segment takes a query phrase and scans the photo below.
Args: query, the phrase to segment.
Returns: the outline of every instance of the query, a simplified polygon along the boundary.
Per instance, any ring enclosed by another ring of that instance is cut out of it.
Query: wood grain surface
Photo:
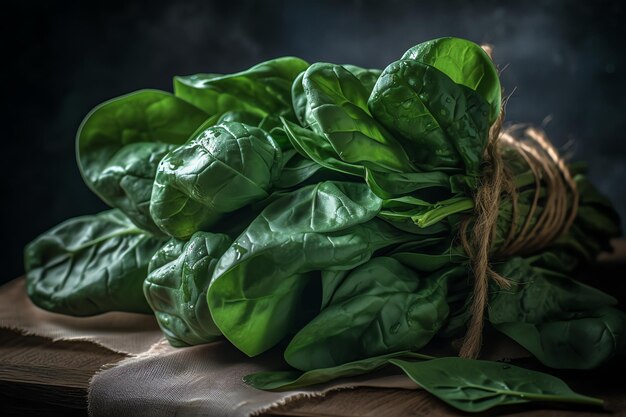
[[[87,389],[90,378],[105,364],[113,363],[123,359],[125,355],[113,352],[88,342],[68,341],[53,342],[46,338],[22,335],[13,331],[0,329],[0,400],[3,406],[0,415],[33,416],[87,416]],[[314,417],[325,416],[344,417],[365,416],[370,417],[425,416],[445,417],[467,415],[451,408],[421,390],[410,390],[358,388],[328,393],[325,397],[296,400],[263,416],[303,416]],[[534,416],[570,417],[604,416],[626,416],[626,384],[624,380],[626,368],[622,365],[592,372],[548,370],[532,359],[513,362],[517,365],[548,372],[565,380],[573,389],[585,394],[602,398],[606,401],[605,411],[575,407],[568,409],[554,409],[547,405],[531,405],[502,408],[481,414],[481,416],[506,415],[513,413]],[[602,263],[580,272],[580,279],[611,293],[619,299],[622,306],[626,300],[626,241],[618,241],[616,245],[616,255],[604,258]]]

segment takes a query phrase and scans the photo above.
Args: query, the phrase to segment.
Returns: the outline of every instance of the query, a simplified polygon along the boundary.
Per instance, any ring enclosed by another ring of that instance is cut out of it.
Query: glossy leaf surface
[[[76,146],[78,164],[86,184],[104,201],[111,206],[120,209],[138,226],[147,230],[158,233],[158,229],[150,218],[149,207],[152,185],[158,164],[165,154],[187,141],[197,128],[207,119],[208,115],[196,107],[165,92],[154,90],[142,90],[137,92],[116,98],[99,105],[86,116],[78,131]]]
[[[160,327],[172,346],[185,346],[206,343],[216,340],[221,334],[212,320],[206,298],[206,293],[214,270],[218,260],[232,242],[227,235],[202,232],[196,232],[188,242],[173,239],[157,251],[150,261],[148,274],[143,286],[145,296],[156,317]]]
[[[428,279],[419,277],[417,273],[391,258],[377,257],[356,268],[339,284],[328,304],[315,318],[295,335],[285,351],[285,359],[293,367],[303,370],[332,367],[356,360],[380,355],[387,352],[421,348],[433,337],[448,314],[448,307],[446,303],[446,282],[433,277]]]
[[[369,107],[373,115],[387,128],[406,140],[413,162],[424,171],[430,171],[444,169],[465,169],[468,175],[476,176],[480,175],[480,165],[487,140],[490,125],[488,119],[488,104],[480,95],[469,88],[455,83],[442,72],[433,67],[414,60],[400,60],[389,65],[380,76],[369,99]]]
[[[110,210],[99,214],[79,217],[64,222],[38,237],[25,248],[25,265],[28,295],[35,304],[49,311],[78,316],[88,316],[111,311],[150,313],[150,309],[143,295],[142,286],[151,257],[164,242],[163,238],[155,237],[138,228],[120,210]]]
[[[470,88],[478,93],[488,102],[490,107],[489,115],[490,125],[496,120],[500,112],[501,100],[502,95],[498,73],[491,59],[482,47],[468,40],[459,38],[445,37],[424,42],[411,48],[403,55],[401,59],[412,59],[432,66],[443,72],[456,83]]]
[[[169,153],[159,165],[154,183],[150,205],[150,212],[157,226],[166,233],[176,238],[185,239],[197,231],[204,230],[216,223],[226,214],[267,197],[269,191],[280,172],[282,161],[282,154],[278,146],[266,132],[258,128],[235,122],[227,122],[200,131],[187,143]]]
[[[428,361],[412,362],[392,358],[390,362],[403,370],[418,385],[455,408],[468,412],[481,412],[497,406],[524,403],[532,401],[547,402],[555,402],[601,406],[602,400],[577,394],[573,391],[561,380],[550,375],[502,363],[453,357],[447,357]]]
[[[325,137],[342,160],[346,162],[366,166],[373,170],[411,172],[413,168],[408,156],[398,141],[381,125],[372,116],[367,105],[369,94],[357,77],[340,65],[318,63],[309,67],[302,77],[302,88],[306,97],[306,110],[304,114],[305,120],[301,120],[304,126]]]
[[[208,300],[215,322],[227,338],[242,351],[252,356],[267,350],[287,334],[294,322],[301,294],[309,279],[308,272],[326,269],[342,270],[351,269],[367,261],[375,250],[406,240],[408,236],[373,218],[380,208],[380,200],[376,198],[365,184],[324,182],[313,186],[307,186],[286,195],[269,204],[241,235],[235,241],[219,261],[208,294]]]
[[[174,85],[175,95],[191,103],[211,115],[216,114],[222,114],[229,111],[246,111],[263,117],[269,114],[287,117],[294,120],[291,102],[291,86],[297,75],[308,67],[308,63],[298,58],[292,57],[283,57],[260,63],[246,70],[233,74],[217,76],[213,74],[199,74],[187,76],[178,76],[174,78]]]

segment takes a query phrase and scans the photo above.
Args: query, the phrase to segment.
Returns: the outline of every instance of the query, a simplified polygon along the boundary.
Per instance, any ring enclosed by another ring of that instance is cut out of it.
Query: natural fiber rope
[[[504,108],[491,129],[483,160],[484,166],[480,184],[474,196],[474,215],[461,223],[459,234],[462,245],[470,260],[474,276],[474,284],[468,329],[462,343],[459,356],[476,359],[481,350],[484,316],[488,300],[489,281],[493,281],[502,288],[510,288],[511,282],[491,269],[490,261],[492,257],[504,257],[537,251],[545,247],[568,230],[575,218],[579,199],[576,185],[565,163],[543,132],[533,128],[527,128],[519,139],[513,135],[517,128],[502,131],[502,121],[504,117]],[[535,179],[534,198],[519,231],[517,223],[518,210],[518,191],[503,157],[504,148],[515,150],[529,167]],[[493,248],[501,199],[506,196],[511,199],[512,209],[510,228],[501,247]],[[491,49],[484,48],[490,56]],[[542,202],[542,186],[545,191]]]

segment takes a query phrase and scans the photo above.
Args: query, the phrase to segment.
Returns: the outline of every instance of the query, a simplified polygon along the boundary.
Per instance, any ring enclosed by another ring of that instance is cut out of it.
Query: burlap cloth
[[[26,295],[24,278],[20,278],[0,287],[0,327],[57,340],[78,340],[91,342],[116,352],[124,353],[130,356],[118,363],[105,365],[91,380],[88,392],[89,412],[93,417],[108,416],[158,417],[163,416],[247,416],[254,415],[303,397],[322,396],[329,391],[362,386],[413,389],[419,388],[392,366],[377,373],[360,377],[348,378],[311,388],[284,392],[268,392],[255,389],[242,382],[242,376],[259,371],[287,369],[278,350],[271,351],[255,358],[248,357],[226,342],[221,342],[186,348],[172,348],[163,338],[153,316],[127,313],[110,313],[88,318],[76,318],[48,312],[34,306]],[[500,344],[487,355],[492,358],[517,357],[524,354],[509,344]]]

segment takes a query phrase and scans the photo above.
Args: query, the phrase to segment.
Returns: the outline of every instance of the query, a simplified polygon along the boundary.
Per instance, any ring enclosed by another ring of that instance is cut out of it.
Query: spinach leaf
[[[236,240],[221,258],[215,270],[208,292],[208,303],[215,322],[225,336],[238,348],[250,356],[256,355],[268,349],[284,338],[294,325],[301,300],[312,271],[328,270],[348,270],[367,261],[375,250],[405,241],[411,237],[373,218],[380,208],[381,201],[362,183],[323,182],[316,185],[304,187],[285,195],[270,203]]]
[[[306,372],[290,371],[281,371],[259,372],[254,374],[248,375],[243,378],[244,382],[258,389],[274,391],[282,391],[295,389],[322,383],[341,378],[361,375],[375,371],[389,364],[389,359],[397,358],[412,359],[416,360],[420,359],[425,360],[433,359],[433,357],[408,351],[401,351],[360,360],[347,363],[337,366],[328,368],[314,369]]]
[[[345,162],[341,160],[335,150],[325,137],[310,130],[301,127],[295,124],[283,119],[284,132],[285,132],[294,149],[299,153],[320,165],[328,169],[355,176],[363,176],[364,172],[363,167],[359,165]]]
[[[92,215],[78,217],[62,223],[38,237],[25,248],[25,268],[28,294],[32,301],[40,307],[53,312],[77,316],[89,316],[111,311],[151,313],[143,294],[142,287],[150,258],[164,242],[163,238],[153,236],[140,229],[119,210],[115,209]]]
[[[525,348],[544,364],[552,368],[567,369],[592,369],[597,368],[617,359],[623,358],[626,347],[626,314],[612,307],[603,307],[595,310],[588,310],[583,312],[564,314],[560,317],[548,318],[541,322],[526,322],[522,321],[493,324],[496,329],[517,342]]]
[[[570,278],[565,275],[532,265],[531,260],[517,257],[508,261],[502,266],[501,273],[516,284],[511,289],[495,291],[490,298],[489,320],[497,329],[523,346],[543,363],[554,368],[583,369],[592,369],[604,364],[620,355],[626,347],[626,314],[609,307],[616,304],[615,298]]]
[[[263,117],[269,114],[286,117],[291,120],[295,120],[293,113],[290,94],[292,84],[297,75],[308,67],[308,63],[298,58],[292,57],[282,57],[258,64],[244,71],[228,75],[216,76],[212,74],[199,74],[187,76],[178,76],[174,78],[174,87],[175,95],[189,102],[202,109],[211,115],[224,113],[228,111],[244,111],[256,114]]]
[[[177,347],[207,343],[217,339],[222,334],[212,320],[206,298],[206,294],[210,280],[218,260],[232,242],[227,235],[202,232],[196,232],[188,242],[173,239],[156,252],[150,261],[148,274],[143,286],[145,296],[156,317],[160,327],[170,344]]]
[[[283,154],[285,158],[288,157],[288,159],[282,168],[280,177],[277,180],[275,184],[277,188],[291,188],[301,184],[315,176],[315,174],[323,168],[322,166],[313,161],[298,154],[295,150],[291,150],[289,155]]]
[[[316,133],[324,136],[332,146],[338,156],[345,162],[365,166],[373,170],[407,172],[411,172],[415,169],[405,151],[397,140],[381,125],[373,118],[367,106],[368,92],[357,78],[340,65],[317,63],[308,68],[302,78],[302,88],[306,97],[306,107],[304,124]]]
[[[491,59],[480,46],[468,40],[451,37],[445,37],[424,42],[411,48],[403,55],[401,59],[412,59],[432,66],[443,72],[456,83],[470,88],[482,96],[489,104],[489,121],[492,125],[499,116],[501,103],[501,90],[498,73]]]
[[[423,63],[411,60],[400,60],[389,65],[379,78],[369,99],[369,108],[376,119],[393,132],[405,139],[407,148],[411,151],[414,163],[423,171],[446,170],[465,168],[467,175],[476,176],[480,175],[480,166],[489,131],[488,104],[480,95],[469,88],[455,83],[441,71]]]
[[[377,257],[355,269],[339,284],[326,308],[294,336],[284,353],[285,359],[291,366],[304,371],[335,366],[356,360],[384,354],[390,351],[418,349],[427,344],[436,333],[448,314],[446,299],[446,282],[436,277],[425,279],[393,258]]]
[[[368,93],[372,93],[371,92],[378,78],[383,71],[379,69],[367,69],[354,65],[346,64],[342,65],[342,66],[356,77],[361,83]]]
[[[446,403],[460,410],[468,412],[481,412],[497,406],[524,403],[532,401],[566,403],[602,406],[603,400],[578,394],[573,391],[561,380],[550,375],[502,363],[453,357],[447,357],[427,361],[411,362],[398,359],[390,359],[389,362],[399,367],[417,384]]]
[[[302,82],[305,72],[303,71],[295,80],[292,86],[292,101],[297,119],[304,127],[308,126],[307,120],[311,120],[309,109],[307,105],[307,97]],[[348,71],[360,81],[368,95],[372,90],[376,82],[382,71],[377,69],[367,69],[353,65],[342,65],[342,67]]]
[[[270,136],[261,129],[234,122],[227,122],[198,132],[189,142],[166,155],[158,166],[150,203],[150,212],[157,226],[171,236],[182,239],[186,239],[198,230],[204,230],[219,221],[225,213],[232,212],[249,204],[267,197],[273,182],[277,180],[282,163],[282,154],[278,146]]]
[[[104,201],[111,206],[120,209],[138,226],[154,233],[161,233],[150,218],[149,209],[150,194],[157,166],[164,155],[186,141],[208,116],[202,111],[168,93],[155,90],[142,90],[106,102],[98,106],[89,113],[81,124],[76,138],[77,161],[86,184]]]

